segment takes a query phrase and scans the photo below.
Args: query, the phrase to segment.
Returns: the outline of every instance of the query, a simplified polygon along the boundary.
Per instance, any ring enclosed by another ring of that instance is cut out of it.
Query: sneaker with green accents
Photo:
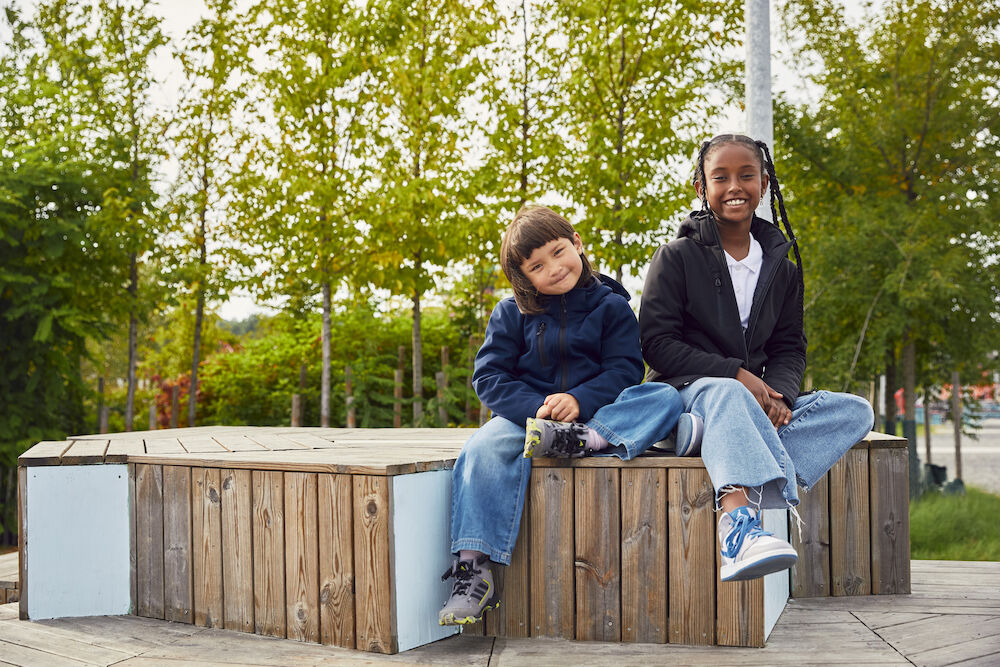
[[[589,452],[586,447],[588,427],[582,423],[564,422],[539,418],[527,418],[526,423],[526,434],[523,458],[542,457],[575,458],[586,456]]]
[[[499,592],[496,588],[492,569],[487,556],[483,555],[473,560],[455,560],[452,566],[442,576],[442,582],[452,577],[455,579],[450,596],[439,613],[439,625],[465,625],[480,621],[486,609],[495,609],[499,607]]]

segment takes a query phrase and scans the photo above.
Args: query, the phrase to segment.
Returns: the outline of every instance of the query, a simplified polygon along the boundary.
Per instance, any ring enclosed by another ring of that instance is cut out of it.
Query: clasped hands
[[[536,418],[549,419],[566,422],[570,422],[575,421],[580,414],[579,404],[576,398],[570,394],[566,393],[557,393],[546,396],[544,403],[540,406],[536,412]]]
[[[751,393],[760,405],[776,429],[789,423],[792,415],[791,411],[783,400],[783,395],[772,388],[765,382],[754,374],[741,367],[735,378],[742,383]]]

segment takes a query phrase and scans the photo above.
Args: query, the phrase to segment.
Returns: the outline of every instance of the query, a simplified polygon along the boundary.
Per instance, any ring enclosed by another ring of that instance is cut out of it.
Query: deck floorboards
[[[695,665],[767,665],[852,664],[898,665],[1000,664],[1000,563],[912,561],[913,595],[790,600],[764,649],[567,641],[551,639],[500,639],[461,635],[395,655],[381,655],[137,617],[96,617],[27,622],[17,620],[17,604],[0,605],[0,664],[31,665],[314,665],[371,665],[424,664],[505,667],[572,664],[577,667],[679,663]]]

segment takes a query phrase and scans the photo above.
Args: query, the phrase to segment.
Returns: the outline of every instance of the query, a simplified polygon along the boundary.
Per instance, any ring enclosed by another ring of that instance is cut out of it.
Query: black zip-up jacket
[[[703,377],[735,377],[740,367],[746,368],[783,395],[785,403],[792,408],[799,391],[806,364],[806,340],[802,325],[797,268],[787,257],[790,244],[776,226],[756,216],[752,219],[750,231],[762,247],[763,259],[746,332],[742,327],[733,287],[715,222],[704,212],[695,212],[681,225],[677,239],[656,249],[646,278],[639,316],[640,336],[643,356],[649,367],[648,380],[665,382],[679,388]]]

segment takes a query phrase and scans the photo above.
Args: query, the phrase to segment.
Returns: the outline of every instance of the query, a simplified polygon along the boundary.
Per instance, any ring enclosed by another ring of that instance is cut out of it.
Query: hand
[[[776,429],[785,424],[790,423],[791,413],[783,399],[783,395],[772,388],[760,378],[743,368],[740,368],[736,377],[752,394],[766,414]]]
[[[547,396],[543,405],[538,411],[540,412],[547,407],[549,411],[548,417],[558,421],[570,422],[576,420],[580,413],[579,404],[576,398],[569,394],[565,393],[558,393]]]
[[[551,414],[551,406],[543,403],[538,409],[535,416],[536,418],[545,419],[549,418]]]

